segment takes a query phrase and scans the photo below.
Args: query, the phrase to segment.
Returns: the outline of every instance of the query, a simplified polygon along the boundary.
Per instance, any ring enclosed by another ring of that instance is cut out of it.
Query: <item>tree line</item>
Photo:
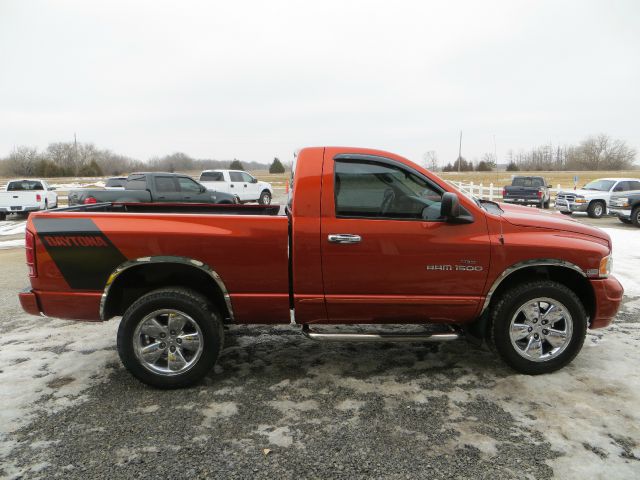
[[[541,171],[630,170],[635,168],[636,150],[628,146],[625,141],[612,138],[604,134],[587,137],[577,145],[556,146],[549,144],[535,147],[528,151],[515,152],[511,149],[507,153],[507,171]],[[497,168],[497,163],[493,153],[485,153],[479,161],[471,162],[462,157],[444,166],[442,171],[446,172],[469,171],[490,171]],[[424,156],[433,164],[434,156],[430,151]]]
[[[231,168],[255,170],[266,170],[270,165],[252,161],[201,159],[195,159],[184,153],[179,152],[159,157],[154,157],[145,162],[104,149],[99,149],[90,143],[58,142],[50,144],[44,151],[39,151],[35,148],[26,146],[16,147],[7,157],[0,159],[0,176],[47,177],[79,177],[120,176],[136,171],[194,171],[208,169],[222,169]],[[285,170],[279,160],[275,159],[270,168],[276,164],[276,170]]]

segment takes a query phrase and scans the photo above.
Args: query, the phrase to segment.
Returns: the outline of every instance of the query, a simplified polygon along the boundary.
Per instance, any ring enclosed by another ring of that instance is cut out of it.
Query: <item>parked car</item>
[[[126,187],[125,186],[127,179],[127,177],[112,177],[108,179],[107,180],[104,188],[107,190],[122,190]]]
[[[623,192],[640,189],[640,179],[636,178],[604,178],[592,181],[585,185],[582,189],[574,190],[565,190],[558,192],[555,204],[555,208],[563,214],[570,215],[575,212],[587,212],[590,218],[599,218],[607,213],[610,198],[612,193]]]
[[[241,203],[252,202],[257,202],[263,205],[269,205],[273,197],[273,189],[270,183],[260,181],[245,171],[233,170],[204,170],[200,176],[200,182],[210,190],[218,191],[236,195]]]
[[[55,191],[55,187],[50,186],[44,179],[15,179],[8,182],[3,192],[0,192],[0,220],[5,220],[7,215],[13,213],[21,214],[41,210],[46,210],[50,208],[56,208],[58,204],[58,197]]]
[[[550,204],[550,193],[549,188],[551,188],[543,177],[537,176],[514,176],[512,180],[512,184],[503,188],[503,202],[520,204],[525,205],[535,205],[541,208],[548,209]]]
[[[125,203],[138,202],[151,203],[155,202],[176,203],[186,202],[191,203],[208,203],[233,204],[237,202],[236,197],[227,193],[210,191],[190,177],[182,174],[155,172],[149,173],[135,173],[128,176],[124,188],[111,190],[99,189],[76,189],[69,191],[68,202],[69,206],[107,202]]]
[[[632,224],[640,228],[640,187],[638,190],[615,194],[611,196],[610,207],[610,212],[618,217],[620,221],[626,224]]]
[[[32,287],[18,295],[25,311],[59,318],[96,321],[121,316],[116,346],[124,366],[141,381],[162,388],[177,388],[198,382],[212,368],[222,348],[225,324],[299,324],[302,333],[313,340],[382,341],[450,341],[464,337],[479,342],[486,338],[508,365],[525,374],[544,374],[566,366],[580,352],[588,329],[609,326],[622,300],[623,288],[611,274],[611,238],[603,230],[533,209],[467,197],[434,174],[395,154],[358,148],[330,147],[301,149],[292,173],[291,201],[284,210],[274,206],[203,206],[199,212],[189,205],[86,205],[62,211],[32,214],[26,226],[26,255]],[[385,324],[422,325],[419,331],[388,332]],[[321,325],[348,324],[356,329],[315,329]],[[361,333],[358,325],[378,324],[378,332]]]

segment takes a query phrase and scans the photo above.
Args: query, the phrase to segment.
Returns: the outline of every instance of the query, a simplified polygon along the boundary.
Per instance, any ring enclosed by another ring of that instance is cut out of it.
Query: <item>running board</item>
[[[380,332],[363,333],[355,332],[318,332],[308,327],[308,325],[304,325],[302,329],[303,335],[310,339],[318,341],[355,341],[378,342],[434,342],[451,341],[459,339],[462,335],[458,332],[453,330],[446,332],[422,333],[413,333],[399,334]]]

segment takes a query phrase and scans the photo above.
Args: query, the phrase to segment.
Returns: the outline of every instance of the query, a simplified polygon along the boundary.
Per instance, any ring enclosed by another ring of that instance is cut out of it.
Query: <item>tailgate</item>
[[[38,206],[42,201],[42,196],[44,192],[36,192],[32,191],[28,192],[24,191],[11,191],[9,192],[0,192],[0,207],[6,208],[12,211],[20,211],[25,206]],[[40,196],[40,202],[36,199],[39,194]]]

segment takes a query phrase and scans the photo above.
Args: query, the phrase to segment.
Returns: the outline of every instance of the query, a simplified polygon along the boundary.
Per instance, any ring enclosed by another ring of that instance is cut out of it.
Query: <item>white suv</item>
[[[636,178],[604,178],[595,180],[585,185],[582,189],[574,190],[559,191],[556,197],[555,208],[564,214],[570,214],[574,212],[587,212],[590,218],[599,218],[606,213],[609,206],[610,198],[612,193],[617,193],[640,189],[640,179]]]
[[[251,202],[257,202],[263,205],[270,205],[273,195],[273,189],[270,183],[259,181],[247,172],[236,170],[205,170],[201,174],[199,179],[200,183],[210,190],[220,192],[228,193],[236,196],[240,203]]]

